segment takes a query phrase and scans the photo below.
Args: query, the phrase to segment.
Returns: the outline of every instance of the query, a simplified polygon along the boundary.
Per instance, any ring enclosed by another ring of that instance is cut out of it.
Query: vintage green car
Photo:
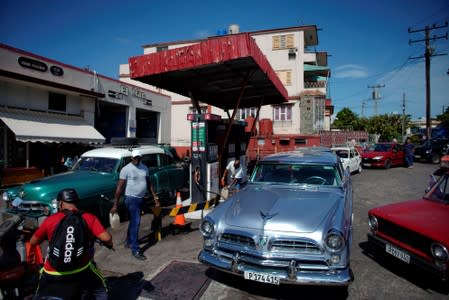
[[[131,160],[131,149],[111,147],[105,147],[88,151],[84,153],[69,171],[40,179],[31,181],[3,192],[3,200],[7,201],[9,207],[18,212],[25,212],[41,222],[43,218],[57,211],[56,195],[62,188],[73,188],[78,192],[80,200],[78,205],[80,209],[94,213],[99,217],[103,224],[108,225],[109,215],[121,168]],[[189,189],[189,169],[186,163],[176,158],[169,147],[157,146],[140,146],[139,149],[143,155],[142,162],[148,167],[153,188],[160,198],[161,206],[169,206],[176,204],[176,192],[180,191],[185,195]],[[152,198],[151,194],[147,197],[146,207],[151,206]],[[119,212],[124,213],[123,201],[120,202]]]

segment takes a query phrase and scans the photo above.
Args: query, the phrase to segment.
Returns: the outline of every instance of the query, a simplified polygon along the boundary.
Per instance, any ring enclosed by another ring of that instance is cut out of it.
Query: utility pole
[[[377,85],[373,86],[369,86],[367,87],[373,89],[372,93],[372,97],[371,99],[375,101],[374,115],[377,116],[378,114],[378,100],[381,99],[380,93],[379,89],[385,87],[385,85]]]
[[[409,44],[425,41],[425,51],[424,55],[425,61],[425,68],[426,90],[426,136],[429,140],[431,137],[431,116],[430,112],[431,108],[430,87],[430,60],[431,56],[435,56],[448,55],[446,54],[436,54],[432,52],[435,50],[430,47],[430,41],[432,41],[444,38],[448,39],[448,35],[447,31],[445,36],[436,36],[430,37],[430,31],[446,27],[448,27],[448,22],[446,22],[445,25],[439,26],[433,24],[432,27],[427,26],[423,29],[411,30],[409,27],[408,32],[412,33],[420,32],[425,31],[425,38],[417,40],[409,40]],[[411,59],[423,58],[421,57],[411,57]]]
[[[361,117],[365,116],[364,115],[364,113],[365,105],[366,105],[365,100],[362,100],[362,104]]]
[[[406,105],[405,98],[405,93],[403,93],[402,111],[402,129],[401,133],[402,137],[402,142],[404,142],[405,132],[405,109]]]

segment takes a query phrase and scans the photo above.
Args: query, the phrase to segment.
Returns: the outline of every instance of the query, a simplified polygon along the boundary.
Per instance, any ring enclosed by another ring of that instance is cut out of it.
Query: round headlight
[[[436,243],[435,243],[431,245],[431,252],[434,258],[435,259],[439,261],[446,262],[449,260],[449,256],[448,251],[443,245]]]
[[[372,231],[377,231],[378,227],[378,221],[376,217],[372,215],[369,215],[369,221],[368,219],[369,223],[368,221],[369,226]]]
[[[345,244],[343,236],[342,237],[341,233],[334,231],[331,232],[327,234],[325,241],[325,244],[328,249],[332,251],[339,251],[343,248]]]
[[[5,190],[2,194],[2,200],[7,201],[9,201],[10,200],[7,192]]]
[[[50,208],[51,206],[50,211],[51,209],[50,214],[56,213],[58,210],[58,202],[56,198],[52,199],[50,206]]]
[[[205,236],[209,236],[213,234],[214,230],[214,224],[210,219],[206,219],[202,221],[200,228],[200,232]]]

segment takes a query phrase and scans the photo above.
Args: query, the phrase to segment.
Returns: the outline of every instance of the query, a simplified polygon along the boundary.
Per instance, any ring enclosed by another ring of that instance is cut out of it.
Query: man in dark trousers
[[[44,240],[49,240],[49,250],[56,234],[58,226],[65,216],[71,213],[80,213],[86,227],[85,231],[88,245],[80,259],[79,265],[70,270],[60,270],[51,263],[48,254],[42,270],[36,295],[34,299],[40,299],[46,297],[58,297],[64,299],[79,299],[82,293],[86,292],[98,299],[108,299],[106,280],[101,273],[96,267],[93,261],[94,245],[93,243],[95,238],[99,240],[105,245],[112,248],[113,244],[111,235],[103,226],[96,216],[87,212],[79,212],[77,207],[78,197],[77,193],[74,189],[68,188],[60,191],[57,196],[59,206],[59,210],[56,214],[49,216],[35,232],[30,241],[30,245],[38,245]],[[66,251],[62,252],[67,255]]]
[[[146,165],[141,162],[142,154],[140,150],[134,149],[131,155],[133,160],[121,169],[114,199],[114,204],[110,211],[111,215],[117,212],[118,202],[125,188],[125,203],[129,216],[128,231],[125,246],[131,248],[132,255],[139,260],[146,260],[146,259],[141,250],[138,241],[139,230],[140,226],[142,205],[147,192],[152,194],[155,201],[155,205],[159,206],[159,200],[152,188],[149,175],[149,171]]]
[[[411,168],[413,168],[413,164],[414,154],[415,147],[413,143],[411,143],[411,139],[409,138],[407,138],[405,143],[404,145],[404,149],[405,157],[406,167]]]

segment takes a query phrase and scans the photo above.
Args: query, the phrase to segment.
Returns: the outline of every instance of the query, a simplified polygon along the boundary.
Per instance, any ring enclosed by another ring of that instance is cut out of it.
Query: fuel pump
[[[221,120],[221,116],[205,113],[207,114],[189,114],[188,118],[191,122],[191,151],[192,155],[191,164],[191,203],[200,203],[211,199],[219,194],[219,170],[217,136],[217,128]]]

